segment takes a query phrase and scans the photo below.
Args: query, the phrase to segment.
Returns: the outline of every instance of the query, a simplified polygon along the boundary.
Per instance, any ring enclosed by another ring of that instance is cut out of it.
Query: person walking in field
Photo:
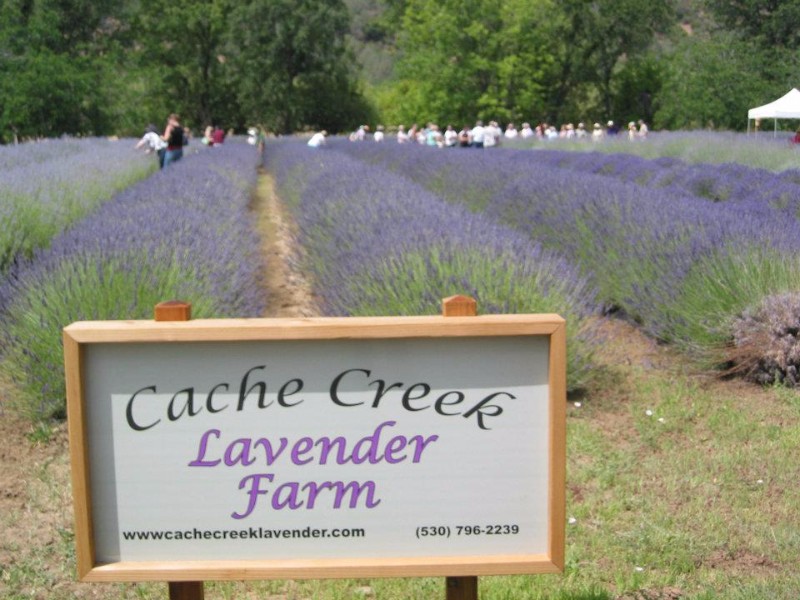
[[[164,159],[167,147],[167,143],[159,136],[157,128],[154,124],[150,124],[146,129],[144,135],[138,143],[136,144],[135,149],[139,149],[146,146],[146,152],[155,152],[158,160],[159,168],[162,169],[164,165]]]
[[[183,157],[184,131],[180,123],[180,117],[176,112],[169,116],[166,128],[162,138],[167,144],[164,160],[164,168],[175,162],[179,161]]]

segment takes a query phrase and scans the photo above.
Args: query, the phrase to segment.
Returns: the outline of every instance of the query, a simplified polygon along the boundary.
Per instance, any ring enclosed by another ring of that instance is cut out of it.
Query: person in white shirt
[[[397,137],[397,143],[405,143],[409,142],[409,136],[406,132],[403,124],[398,126]]]
[[[525,122],[527,123],[523,123],[522,129],[520,132],[520,136],[524,139],[532,138],[535,134],[529,123]]]
[[[378,125],[375,133],[373,136],[373,140],[376,142],[382,142],[384,139],[384,128],[382,125]]]
[[[484,147],[495,147],[499,143],[502,133],[498,125],[495,121],[491,121],[488,126],[485,127],[484,136]]]
[[[164,158],[166,151],[167,143],[160,135],[157,128],[154,124],[150,124],[146,129],[144,135],[135,146],[135,149],[139,149],[146,146],[146,153],[155,152],[157,157],[160,170],[164,165]]]
[[[603,140],[605,136],[605,130],[601,127],[599,123],[594,123],[592,134],[592,142],[599,142]]]
[[[317,148],[325,145],[326,141],[327,131],[323,130],[316,133],[309,139],[308,144],[309,147]]]
[[[444,133],[444,143],[446,147],[453,147],[457,145],[458,141],[458,134],[455,130],[452,125],[447,125],[446,129]]]
[[[481,120],[478,120],[475,125],[471,131],[471,141],[472,147],[479,148],[484,148],[484,143],[485,129]]]
[[[519,133],[515,127],[513,123],[509,123],[506,128],[504,135],[505,139],[514,139],[518,137]]]

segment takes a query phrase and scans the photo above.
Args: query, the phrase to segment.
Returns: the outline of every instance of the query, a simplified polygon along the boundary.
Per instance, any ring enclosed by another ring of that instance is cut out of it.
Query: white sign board
[[[80,576],[87,580],[176,579],[176,568],[191,579],[293,577],[481,574],[555,571],[563,561],[563,426],[553,424],[563,418],[563,375],[554,374],[564,322],[536,316],[497,317],[304,320],[295,330],[288,321],[264,320],[224,321],[79,323],[65,329]]]

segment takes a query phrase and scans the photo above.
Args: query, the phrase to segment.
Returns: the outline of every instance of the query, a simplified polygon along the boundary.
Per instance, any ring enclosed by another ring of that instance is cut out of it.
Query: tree
[[[229,16],[231,24],[227,45],[235,89],[235,96],[244,118],[251,122],[262,123],[272,130],[286,133],[308,126],[336,131],[367,119],[359,119],[358,112],[368,110],[355,84],[356,80],[351,68],[352,58],[346,47],[345,37],[349,29],[349,15],[342,0],[251,0],[237,4]]]
[[[795,0],[738,0],[734,2],[727,0],[706,0],[706,4],[719,22],[728,29],[741,32],[750,40],[765,48],[773,49],[778,48],[792,50],[800,48],[800,4]]]
[[[227,126],[240,125],[225,47],[230,31],[228,16],[236,4],[233,0],[151,0],[142,4],[136,23],[141,48],[138,54],[138,67],[147,73],[147,84],[151,93],[170,106],[169,112],[179,112],[184,122],[198,126],[223,123]]]
[[[763,54],[753,52],[751,46],[731,32],[717,32],[712,37],[698,36],[686,36],[677,43],[665,62],[664,80],[655,117],[659,126],[673,129],[696,128],[714,128],[743,129],[746,123],[746,111],[750,107],[764,103],[766,98],[771,99],[785,93],[764,77],[765,67]]]
[[[497,0],[407,0],[399,43],[401,57],[397,65],[398,79],[392,86],[403,91],[404,105],[403,120],[409,122],[420,119],[463,124],[472,122],[477,118],[510,120],[538,112],[544,104],[544,88],[552,58],[546,24],[555,5],[549,0],[511,0],[504,2]]]
[[[115,45],[123,19],[121,2],[117,0],[77,0],[70,2],[55,0],[28,1],[24,0],[4,0],[0,14],[0,141],[10,141],[19,137],[33,137],[85,133],[101,133],[109,127],[105,86],[100,73]]]
[[[614,88],[614,79],[624,62],[646,51],[653,41],[655,34],[666,31],[674,25],[674,9],[672,1],[628,0],[565,0],[559,4],[561,13],[555,16],[556,25],[555,36],[561,43],[557,56],[558,66],[555,85],[549,102],[553,119],[558,119],[566,106],[568,110],[584,112],[588,109],[601,112],[607,117],[613,116]],[[581,90],[589,87],[598,91],[599,98],[598,106],[580,107],[569,107],[569,98],[581,95]]]

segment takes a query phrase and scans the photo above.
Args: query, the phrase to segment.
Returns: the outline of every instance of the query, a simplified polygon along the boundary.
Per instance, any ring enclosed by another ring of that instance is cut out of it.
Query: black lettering
[[[340,406],[357,406],[363,404],[363,402],[349,404],[340,400],[338,393],[338,388],[342,380],[348,373],[359,372],[364,373],[368,378],[371,374],[371,371],[363,369],[350,369],[343,372],[335,377],[331,385],[330,392],[330,397],[334,403]]]
[[[212,399],[214,394],[218,389],[222,389],[226,391],[229,389],[229,385],[226,383],[220,383],[213,387],[209,392],[207,396],[206,403],[206,408],[208,412],[213,414],[220,412],[225,409],[228,405],[223,406],[219,408],[214,408],[212,403]]]
[[[258,389],[259,398],[258,403],[259,408],[263,409],[269,407],[273,402],[265,403],[267,388],[266,382],[260,381],[255,383],[248,389],[246,389],[249,375],[256,370],[266,369],[266,365],[262,365],[260,366],[256,366],[247,371],[243,377],[240,386],[239,396],[237,408],[237,411],[242,411],[244,407],[244,402],[254,389]]]
[[[194,388],[190,387],[179,391],[174,394],[169,403],[167,413],[168,419],[171,421],[176,421],[187,412],[190,417],[192,417],[199,413],[199,409],[194,410]],[[175,402],[178,399],[179,395],[186,393],[187,400],[180,412],[176,415],[174,410]]]
[[[410,402],[414,400],[422,399],[430,393],[431,389],[429,385],[424,383],[418,383],[409,387],[405,392],[402,399],[402,403],[404,408],[409,411],[422,411],[430,407],[427,405],[416,408],[412,407]],[[422,390],[420,394],[412,397],[412,391],[419,387]]]
[[[435,403],[435,411],[444,416],[456,416],[459,412],[452,413],[446,412],[443,407],[450,406],[454,406],[460,404],[466,398],[462,391],[450,391],[440,396]],[[455,395],[456,399],[452,401],[448,402],[444,399],[451,395]]]
[[[133,403],[138,394],[147,391],[154,393],[156,393],[156,385],[146,387],[142,388],[134,393],[129,400],[126,409],[126,420],[131,429],[138,431],[144,431],[153,427],[159,423],[160,419],[149,425],[140,425],[134,420],[133,413]]]
[[[296,378],[286,382],[280,389],[278,393],[278,403],[283,407],[291,407],[299,404],[304,401],[300,399],[293,403],[289,403],[285,401],[286,396],[290,396],[295,394],[302,390],[304,384],[302,380],[298,378]],[[291,391],[287,391],[291,383],[295,385],[294,389]]]
[[[489,395],[477,404],[474,407],[463,414],[463,418],[468,418],[474,414],[475,414],[480,429],[488,430],[489,428],[484,425],[484,416],[493,417],[499,416],[503,411],[502,407],[495,405],[487,405],[490,401],[499,396],[504,395],[513,400],[517,398],[515,396],[507,392],[498,392]],[[493,408],[492,412],[488,411]]]

